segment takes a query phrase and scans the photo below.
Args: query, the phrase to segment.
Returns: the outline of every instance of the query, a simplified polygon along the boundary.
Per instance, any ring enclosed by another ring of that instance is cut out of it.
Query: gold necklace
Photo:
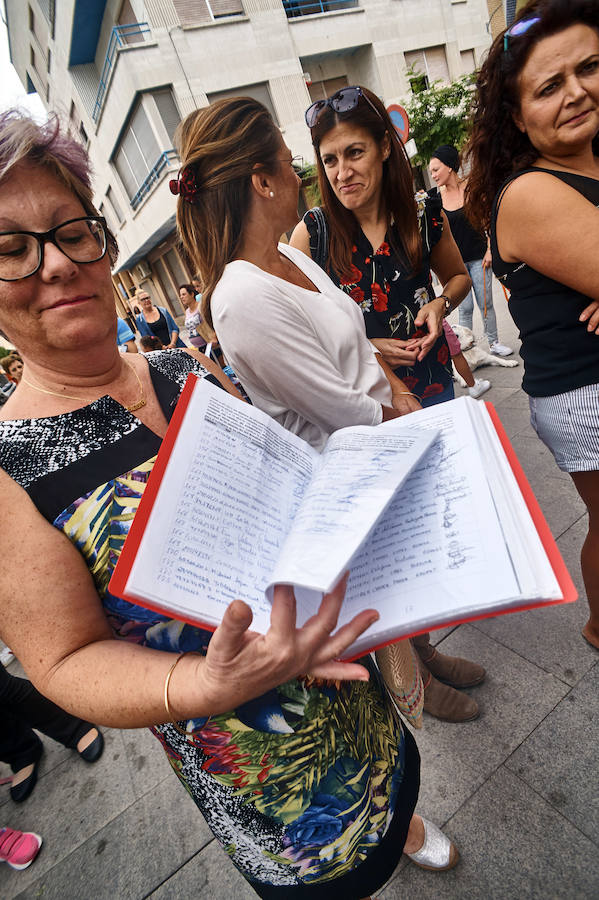
[[[146,405],[146,399],[142,383],[134,366],[126,360],[125,361],[129,368],[133,373],[137,381],[140,392],[140,397],[136,402],[130,405],[122,404],[129,412],[134,412],[140,409]],[[46,394],[52,395],[66,399],[70,399],[87,403],[94,402],[86,398],[78,397],[46,389],[28,380],[22,375],[22,381],[33,389]]]

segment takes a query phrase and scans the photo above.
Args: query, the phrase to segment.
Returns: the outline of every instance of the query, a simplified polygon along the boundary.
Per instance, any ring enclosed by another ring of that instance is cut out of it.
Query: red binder
[[[109,585],[109,590],[114,595],[167,616],[173,617],[172,610],[128,594],[126,585],[142,537],[157,496],[158,490],[195,386],[198,382],[196,376],[190,375],[184,387],[161,447]],[[487,402],[486,406],[502,446],[524,499],[562,593],[562,599],[546,601],[538,600],[505,609],[489,611],[469,616],[455,617],[433,627],[437,629],[504,614],[575,601],[578,595],[576,588],[562,558],[552,534],[493,405]],[[215,626],[194,618],[176,616],[180,620],[214,632]],[[371,652],[399,638],[395,638],[369,648]],[[403,637],[410,637],[430,629],[421,629]],[[364,649],[358,655],[364,655]]]

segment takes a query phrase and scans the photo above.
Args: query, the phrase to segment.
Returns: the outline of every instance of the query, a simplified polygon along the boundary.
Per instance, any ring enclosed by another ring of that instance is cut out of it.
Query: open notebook
[[[576,599],[576,591],[545,521],[493,408],[466,397],[372,427],[361,426],[335,431],[321,454],[263,413],[194,375],[189,376],[109,586],[114,594],[182,620],[215,629],[231,599],[242,598],[253,608],[253,630],[268,630],[272,585],[283,582],[295,585],[298,625],[316,612],[323,592],[331,589],[348,568],[351,572],[339,625],[364,608],[377,608],[381,617],[344,655],[349,659],[404,636],[481,617]]]

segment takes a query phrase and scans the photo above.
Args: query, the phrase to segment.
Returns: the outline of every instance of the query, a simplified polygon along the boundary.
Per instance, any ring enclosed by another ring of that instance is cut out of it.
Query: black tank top
[[[463,207],[453,210],[449,210],[443,207],[449,223],[452,234],[464,262],[469,262],[483,259],[487,250],[487,243],[486,236],[474,228],[466,217]],[[428,190],[429,197],[436,197],[442,200],[442,194],[436,186]]]
[[[506,263],[499,255],[496,237],[496,224],[499,207],[506,187],[518,176],[531,172],[544,172],[558,178],[580,193],[595,206],[599,206],[599,180],[578,174],[534,167],[512,174],[505,182],[498,193],[493,206],[491,226],[491,245],[494,273],[511,292],[509,307],[511,315],[519,329],[522,342],[521,355],[524,361],[523,389],[532,397],[550,396],[599,382],[599,336],[586,330],[586,324],[579,321],[580,312],[594,299],[542,274],[523,263]]]
[[[154,335],[166,346],[171,343],[171,335],[169,331],[167,322],[162,312],[160,312],[157,320],[153,322],[147,322],[148,326]]]
[[[453,210],[449,210],[444,207],[444,211],[447,217],[451,230],[453,236],[464,262],[469,262],[483,259],[487,250],[487,242],[486,237],[475,229],[470,223],[466,217],[463,207]]]

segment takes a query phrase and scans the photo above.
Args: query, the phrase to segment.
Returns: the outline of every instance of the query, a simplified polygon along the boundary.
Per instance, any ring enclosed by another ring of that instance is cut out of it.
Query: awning
[[[176,224],[176,215],[173,214],[132,254],[116,268],[115,273],[130,269],[175,230]]]

